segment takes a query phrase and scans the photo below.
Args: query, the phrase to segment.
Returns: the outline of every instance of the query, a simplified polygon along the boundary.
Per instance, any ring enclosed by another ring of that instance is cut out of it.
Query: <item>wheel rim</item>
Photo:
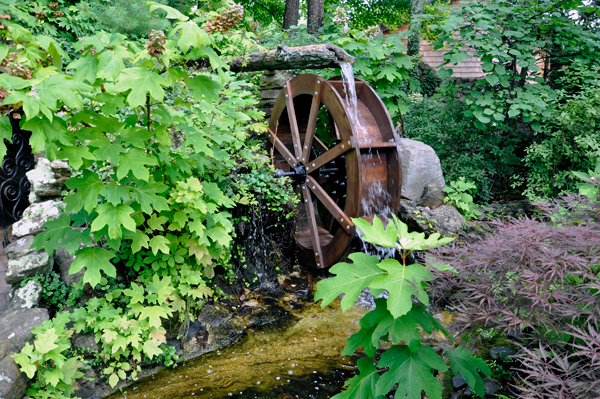
[[[393,139],[393,127],[387,111],[373,90],[363,82],[357,83],[365,94],[365,98],[371,103],[374,96],[379,102],[375,115],[359,100],[359,116],[368,122],[368,128],[358,131],[350,122],[344,100],[345,95],[341,81],[327,81],[315,74],[303,74],[286,83],[274,106],[267,135],[273,160],[277,169],[301,171],[295,176],[294,189],[303,196],[295,220],[295,233],[299,259],[303,264],[319,268],[330,267],[345,253],[355,232],[355,227],[351,220],[370,210],[368,199],[363,198],[363,185],[368,188],[381,183],[381,166],[372,161],[372,147],[378,149],[377,143],[390,137],[385,137],[374,118],[383,112],[387,117],[389,134]],[[315,135],[318,112],[324,108],[330,119],[329,136],[332,142],[329,146]],[[385,200],[393,207],[399,200],[399,189],[397,201],[393,192],[390,199]],[[392,156],[392,160],[399,160],[399,156]],[[370,171],[375,171],[372,179]]]

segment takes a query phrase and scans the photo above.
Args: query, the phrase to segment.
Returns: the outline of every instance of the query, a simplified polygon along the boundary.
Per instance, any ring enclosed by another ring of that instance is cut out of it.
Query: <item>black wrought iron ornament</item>
[[[29,199],[29,195],[31,191],[31,185],[26,176],[26,172],[35,168],[35,161],[29,141],[31,136],[31,132],[22,130],[19,125],[20,121],[9,114],[10,121],[12,129],[12,136],[11,141],[4,139],[7,150],[6,154],[2,162],[2,166],[0,170],[0,223],[4,232],[3,246],[8,245],[8,231],[11,225],[22,217],[24,211],[30,204]]]

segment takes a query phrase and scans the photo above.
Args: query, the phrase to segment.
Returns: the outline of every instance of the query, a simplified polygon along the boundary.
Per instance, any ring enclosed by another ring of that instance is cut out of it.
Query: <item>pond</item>
[[[247,398],[291,398],[314,399],[329,398],[342,390],[345,380],[353,376],[358,356],[341,356],[347,338],[359,329],[359,319],[370,310],[364,307],[356,306],[342,314],[338,300],[323,310],[316,304],[307,305],[302,309],[289,309],[295,317],[287,326],[273,329],[248,329],[246,337],[239,343],[186,362],[175,369],[165,369],[154,375],[141,380],[108,397],[114,399],[224,398],[230,397]]]

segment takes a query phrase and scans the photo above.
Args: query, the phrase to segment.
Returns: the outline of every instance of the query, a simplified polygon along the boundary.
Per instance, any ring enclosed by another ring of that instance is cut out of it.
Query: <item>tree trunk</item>
[[[308,5],[307,28],[307,32],[311,34],[317,34],[319,29],[323,26],[324,16],[324,0],[308,0]]]
[[[335,68],[339,67],[340,62],[348,62],[353,63],[355,59],[339,47],[331,44],[325,44],[321,45],[314,45],[295,47],[288,47],[281,45],[276,49],[266,52],[249,54],[243,57],[234,57],[232,61],[229,65],[232,72],[249,71],[299,69],[314,69]]]
[[[410,29],[413,33],[408,37],[407,52],[408,56],[419,55],[422,23],[422,16],[424,9],[425,0],[411,0]]]
[[[284,19],[283,24],[283,30],[289,30],[291,26],[297,26],[299,19],[299,0],[286,0],[285,7]]]

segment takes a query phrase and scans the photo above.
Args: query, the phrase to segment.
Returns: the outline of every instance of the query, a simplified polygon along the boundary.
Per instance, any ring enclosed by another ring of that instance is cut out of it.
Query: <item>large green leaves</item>
[[[152,99],[156,101],[162,101],[164,97],[164,92],[163,87],[167,86],[167,81],[152,69],[144,67],[136,67],[123,70],[115,86],[115,90],[122,91],[131,90],[127,98],[128,104],[132,107],[137,107],[146,103],[146,95],[149,94]]]
[[[116,277],[116,269],[109,259],[115,258],[113,253],[103,248],[83,248],[76,253],[76,258],[70,266],[69,274],[72,275],[86,268],[82,281],[89,284],[94,287],[101,282],[102,275],[101,272],[105,273],[108,277]]]
[[[404,266],[394,259],[387,259],[379,263],[379,267],[388,273],[377,277],[370,285],[371,288],[388,290],[389,294],[387,306],[393,317],[398,318],[408,313],[413,305],[411,297],[413,295],[423,303],[428,305],[429,299],[427,294],[423,288],[422,283],[430,279],[430,272],[422,265],[416,264]]]
[[[346,310],[353,305],[364,288],[368,287],[375,278],[383,275],[383,271],[377,266],[378,261],[377,256],[371,256],[361,253],[354,253],[348,256],[354,262],[351,264],[343,262],[335,265],[330,269],[331,273],[336,275],[336,277],[324,280],[317,283],[317,290],[315,294],[315,301],[323,299],[321,306],[323,308],[330,303],[341,294],[344,293],[345,295],[341,302],[342,310]]]
[[[467,382],[471,388],[478,396],[483,397],[485,393],[485,389],[483,380],[479,374],[478,369],[486,376],[490,376],[492,373],[487,364],[481,359],[473,356],[466,347],[457,347],[445,351],[446,356],[450,359],[452,371],[456,374],[460,373]]]
[[[77,191],[65,197],[66,208],[66,212],[78,212],[83,208],[90,214],[98,204],[98,196],[105,187],[105,184],[100,181],[98,175],[86,169],[87,170],[83,170],[82,177],[71,178],[66,182],[66,186],[71,190],[75,190]]]
[[[107,225],[108,230],[108,236],[112,239],[118,239],[122,238],[122,227],[133,232],[136,230],[136,224],[131,216],[134,211],[130,206],[123,204],[116,205],[116,206],[109,203],[105,203],[97,207],[98,215],[91,225],[91,231],[98,231]]]
[[[378,364],[379,368],[389,367],[391,369],[378,380],[376,393],[380,395],[384,395],[391,391],[395,384],[398,384],[400,391],[410,399],[421,399],[423,390],[430,399],[441,399],[441,383],[433,376],[432,369],[444,372],[448,370],[443,361],[435,352],[431,347],[424,345],[420,346],[418,351],[414,352],[409,349],[407,345],[394,345],[383,354]]]
[[[136,178],[146,181],[149,179],[149,170],[143,165],[157,165],[158,163],[155,157],[146,154],[145,151],[139,148],[133,148],[126,153],[119,156],[119,166],[117,169],[117,177],[119,180],[126,176],[130,170]]]
[[[385,396],[376,394],[376,385],[380,377],[378,371],[370,359],[363,359],[358,359],[357,366],[360,374],[352,378],[346,382],[347,389],[343,392],[334,396],[332,399],[381,399]]]

